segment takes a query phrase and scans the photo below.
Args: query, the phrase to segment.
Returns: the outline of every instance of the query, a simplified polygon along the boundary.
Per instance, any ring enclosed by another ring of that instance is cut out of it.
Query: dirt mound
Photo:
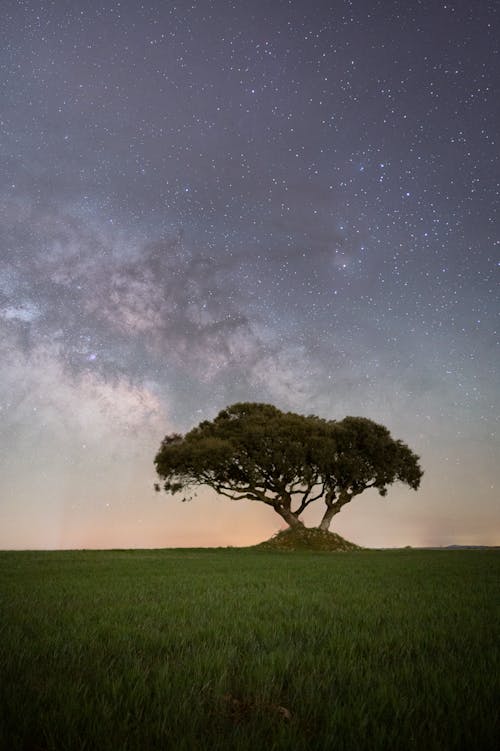
[[[323,551],[346,551],[361,550],[362,548],[346,540],[339,535],[335,533],[314,528],[304,528],[297,529],[289,529],[278,532],[268,540],[254,546],[253,549],[264,550],[276,550],[291,551],[300,550]]]

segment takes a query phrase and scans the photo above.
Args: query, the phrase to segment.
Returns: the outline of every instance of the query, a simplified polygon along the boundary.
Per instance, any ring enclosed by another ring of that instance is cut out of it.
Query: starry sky
[[[370,490],[344,509],[331,527],[356,543],[369,546],[500,544],[498,442],[496,275],[498,270],[500,181],[499,5],[492,0],[335,0],[327,2],[304,0],[143,0],[3,0],[0,33],[0,548],[87,548],[246,545],[263,540],[282,526],[282,520],[263,504],[222,500],[205,490],[190,504],[155,492],[153,459],[163,435],[174,430],[183,432],[235,401],[272,402],[282,409],[334,419],[360,414],[382,423],[420,455],[425,473],[419,493],[395,484],[384,500]],[[305,521],[317,524],[322,511],[318,506]]]

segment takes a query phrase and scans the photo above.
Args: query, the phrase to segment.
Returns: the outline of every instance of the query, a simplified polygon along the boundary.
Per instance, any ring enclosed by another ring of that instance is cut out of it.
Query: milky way
[[[266,401],[285,409],[332,418],[361,414],[383,423],[421,455],[425,476],[418,494],[395,486],[384,501],[369,493],[343,512],[336,529],[364,545],[500,543],[497,507],[498,463],[495,454],[498,368],[496,286],[499,244],[499,6],[494,2],[366,1],[310,2],[64,2],[3,0],[0,33],[0,300],[1,362],[0,547],[83,547],[245,544],[264,538],[279,526],[268,509],[202,496],[190,505],[153,494],[153,456],[165,432],[187,429],[234,401]]]

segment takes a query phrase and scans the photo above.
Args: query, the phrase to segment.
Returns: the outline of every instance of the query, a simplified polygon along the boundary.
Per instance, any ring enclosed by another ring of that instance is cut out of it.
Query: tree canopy
[[[333,517],[343,506],[368,488],[376,488],[381,496],[386,496],[388,486],[398,480],[417,491],[423,473],[419,465],[419,458],[402,441],[393,439],[386,427],[363,417],[347,417],[339,421],[281,411],[273,405],[258,403],[237,403],[221,411],[213,421],[204,421],[184,435],[170,434],[164,438],[154,461],[158,475],[162,482],[154,487],[172,494],[184,492],[184,500],[189,500],[196,488],[204,485],[233,500],[260,501],[272,507],[292,528],[302,526],[301,515],[313,502],[322,502],[326,506],[319,528],[327,531]]]

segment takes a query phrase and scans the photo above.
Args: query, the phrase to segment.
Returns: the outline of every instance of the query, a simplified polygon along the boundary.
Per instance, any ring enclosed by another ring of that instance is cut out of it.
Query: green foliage
[[[387,428],[366,418],[348,416],[339,422],[281,411],[272,405],[256,403],[237,403],[221,411],[213,421],[204,421],[185,435],[174,434],[166,436],[155,459],[155,465],[165,491],[174,494],[182,491],[186,500],[197,486],[205,485],[234,500],[249,499],[263,502],[271,506],[292,526],[300,526],[299,516],[313,502],[323,499],[326,506],[323,528],[327,528],[332,516],[356,495],[371,487],[385,495],[390,484],[398,480],[417,490],[422,475],[417,456],[401,441],[392,438]]]
[[[364,488],[370,484],[378,490],[381,495],[386,495],[388,485],[398,480],[417,491],[423,474],[418,463],[418,458],[402,441],[393,439],[387,428],[366,418],[358,417],[347,417],[334,426],[337,442],[337,448],[332,468],[332,473],[339,487]]]

